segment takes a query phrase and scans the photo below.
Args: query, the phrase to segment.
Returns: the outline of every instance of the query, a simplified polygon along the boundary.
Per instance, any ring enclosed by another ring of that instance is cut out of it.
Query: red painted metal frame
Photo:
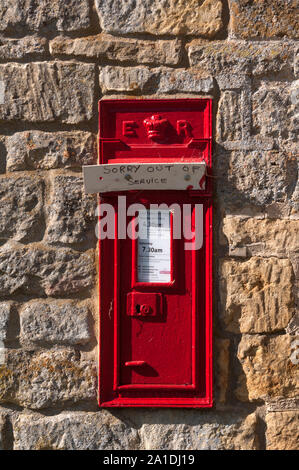
[[[167,191],[166,198],[163,193],[163,202],[180,200],[203,204],[204,208],[204,247],[200,250],[192,251],[192,291],[197,293],[192,297],[192,383],[188,385],[174,384],[120,384],[119,368],[120,360],[120,279],[121,247],[116,233],[116,240],[99,240],[100,304],[99,376],[99,406],[104,407],[175,407],[206,408],[212,406],[212,187],[211,178],[207,178],[205,191]],[[132,158],[137,162],[148,162],[195,161],[205,160],[207,164],[208,176],[211,172],[212,136],[212,101],[208,99],[174,100],[103,100],[99,102],[100,123],[99,144],[100,163],[132,162]],[[107,135],[107,129],[115,124],[109,123],[111,108],[116,112],[143,106],[147,115],[157,107],[162,113],[169,108],[197,109],[203,107],[204,113],[203,136],[187,144],[179,143],[161,150],[160,145],[136,144],[129,146],[111,135]],[[133,240],[132,286],[139,291],[164,292],[175,287],[176,282],[166,283],[136,283],[137,242]],[[140,201],[145,205],[155,200],[158,196],[152,191],[130,191],[129,199],[133,202]],[[176,240],[171,239],[173,244],[171,248],[172,272],[172,279],[177,279],[175,262]],[[110,193],[103,199],[116,207],[117,193]],[[204,299],[204,310],[198,315],[199,299]],[[116,210],[115,228],[117,233],[117,212]]]

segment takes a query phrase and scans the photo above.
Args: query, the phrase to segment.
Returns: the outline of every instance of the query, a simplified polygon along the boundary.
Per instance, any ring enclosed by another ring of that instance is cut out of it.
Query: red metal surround
[[[184,239],[171,239],[171,283],[138,282],[136,270],[138,244],[136,240],[127,239],[104,239],[99,241],[100,306],[99,403],[101,407],[212,407],[212,193],[211,178],[207,177],[205,190],[167,191],[134,191],[102,194],[101,201],[114,205],[117,219],[117,195],[127,195],[127,207],[132,203],[140,203],[147,207],[151,204],[199,204],[203,205],[204,242],[201,249],[192,251],[184,250]],[[99,105],[99,145],[100,163],[110,164],[117,163],[196,162],[205,160],[207,166],[207,175],[211,174],[212,124],[212,103],[210,99],[170,99],[164,100],[120,99],[116,100],[100,100]]]

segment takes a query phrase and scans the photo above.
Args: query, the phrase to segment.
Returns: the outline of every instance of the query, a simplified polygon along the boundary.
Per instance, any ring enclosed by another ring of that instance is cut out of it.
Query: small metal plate
[[[205,190],[206,162],[192,163],[173,163],[145,164],[146,163],[123,164],[107,164],[83,166],[84,181],[85,193],[101,193],[115,191],[142,190],[184,190],[188,189],[197,190]]]

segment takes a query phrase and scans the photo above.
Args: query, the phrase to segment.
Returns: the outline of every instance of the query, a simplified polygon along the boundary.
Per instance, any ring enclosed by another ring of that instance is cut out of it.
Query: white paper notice
[[[171,282],[171,241],[170,212],[167,210],[147,210],[139,212],[139,227],[138,250],[138,282],[165,283]]]

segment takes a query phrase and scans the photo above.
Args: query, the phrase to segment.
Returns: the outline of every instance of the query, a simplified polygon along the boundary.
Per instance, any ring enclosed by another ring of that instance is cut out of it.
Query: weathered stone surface
[[[88,132],[79,131],[50,133],[41,131],[28,131],[17,133],[7,137],[5,142],[7,151],[7,171],[63,168],[80,167],[83,165],[96,164],[97,153],[95,136]]]
[[[262,335],[243,335],[238,348],[238,357],[242,370],[239,375],[237,387],[235,391],[237,398],[242,401],[252,401],[281,396],[288,397],[295,397],[298,393],[298,365],[292,363],[290,358],[291,352],[291,337],[288,335],[268,336]]]
[[[0,296],[7,296],[19,292],[29,294],[55,296],[77,293],[92,286],[94,273],[93,256],[92,252],[79,253],[68,249],[45,249],[37,247],[37,248],[6,249],[0,252]]]
[[[299,251],[299,229],[298,222],[294,220],[264,219],[232,217],[224,217],[222,230],[230,246],[236,247],[238,246],[242,247],[247,246],[247,254],[256,254],[261,253],[267,256],[271,255],[278,256],[284,256],[289,253]]]
[[[140,447],[138,432],[123,420],[118,419],[117,417],[103,410],[96,413],[92,412],[64,412],[55,416],[42,416],[35,414],[20,414],[18,418],[14,420],[14,450],[138,450]]]
[[[12,307],[10,303],[6,302],[1,302],[0,305],[0,341],[4,341],[8,339],[9,339],[9,326],[11,315],[11,311]]]
[[[152,449],[159,450],[230,450],[255,450],[258,446],[256,438],[256,417],[254,413],[246,416],[242,413],[237,414],[232,412],[228,414],[206,413],[202,410],[200,414],[194,413],[188,413],[182,410],[170,411],[163,410],[163,413],[155,411],[144,413],[140,434],[142,441],[142,449],[148,450]]]
[[[84,361],[77,357],[76,353],[70,350],[57,350],[30,352],[26,352],[21,350],[6,349],[6,363],[0,366],[0,402],[5,403],[15,403],[22,406],[34,409],[46,408],[57,404],[62,405],[69,402],[77,402],[83,400],[95,400],[96,396],[96,374],[95,365],[90,361]]]
[[[297,183],[297,164],[296,160],[292,154],[276,151],[263,151],[239,152],[235,152],[219,154],[216,161],[217,189],[220,204],[227,210],[233,211],[237,209],[242,211],[246,206],[251,205],[262,207],[277,202],[288,202],[292,196]]]
[[[216,385],[218,394],[216,397],[216,402],[222,403],[226,402],[229,384],[230,372],[230,339],[216,338],[215,341],[215,345],[216,365],[217,369],[216,376]]]
[[[95,65],[70,62],[56,62],[50,63],[42,62],[40,63],[18,64],[0,64],[0,79],[4,84],[4,103],[0,105],[0,120],[23,120],[35,122],[44,121],[52,121],[75,124],[92,118],[94,91],[94,77]]]
[[[191,66],[196,66],[206,73],[215,76],[229,74],[237,74],[241,75],[246,74],[261,75],[263,74],[292,73],[294,48],[292,43],[284,42],[242,42],[233,40],[225,41],[217,41],[209,42],[201,40],[194,40],[187,45],[188,54]]]
[[[263,136],[276,138],[280,142],[288,141],[295,142],[298,138],[298,131],[299,89],[299,81],[295,82],[291,84],[287,83],[267,82],[262,82],[252,96],[252,120],[254,133],[259,134]]]
[[[292,289],[293,273],[290,261],[285,259],[254,257],[246,261],[224,260],[220,266],[220,288],[222,308],[220,310],[221,318],[227,330],[236,333],[256,333],[273,332],[285,328],[292,317],[294,310],[294,301]]]
[[[25,241],[34,240],[42,236],[41,229],[42,225],[43,191],[43,183],[39,178],[23,177],[13,178],[0,178],[0,242],[5,243],[9,238],[13,238],[18,241]]]
[[[89,323],[89,318],[90,314],[87,306],[78,304],[78,302],[46,302],[35,301],[26,305],[20,310],[20,340],[23,345],[33,344],[40,345],[46,343],[72,345],[87,343],[91,338],[91,333]]]
[[[219,103],[217,117],[217,137],[216,137],[218,141],[233,141],[242,139],[242,117],[238,111],[241,107],[241,96],[239,92],[233,91],[224,91],[221,96]]]
[[[267,450],[299,450],[299,432],[298,427],[299,411],[286,411],[284,412],[274,412],[266,414],[266,423],[267,427],[266,434],[266,446]]]
[[[88,0],[70,0],[66,2],[59,0],[40,0],[37,2],[34,0],[7,0],[2,0],[0,8],[0,30],[14,31],[23,28],[34,31],[41,30],[73,31],[86,28],[90,25],[89,10],[89,4]]]
[[[285,399],[282,397],[278,397],[269,401],[266,400],[266,411],[269,412],[294,411],[298,411],[299,407],[299,398],[295,398]]]
[[[234,37],[246,39],[253,38],[268,38],[285,37],[294,38],[298,37],[298,30],[296,18],[296,13],[298,5],[296,0],[277,0],[274,2],[271,0],[256,1],[240,0],[231,0],[230,4],[231,24],[231,32]]]
[[[57,37],[50,41],[50,53],[53,55],[68,55],[97,58],[103,60],[113,60],[120,62],[132,61],[142,64],[151,64],[176,65],[180,62],[182,54],[182,45],[180,40],[160,40],[154,41],[129,38],[121,38],[103,33],[98,35],[72,39],[64,37]]]
[[[48,226],[46,236],[46,240],[51,243],[77,243],[90,241],[95,238],[94,228],[96,219],[95,213],[97,202],[96,196],[92,195],[85,195],[83,191],[83,177],[67,176],[59,175],[54,178],[53,183],[52,199],[48,207]]]
[[[299,314],[297,311],[291,319],[286,329],[286,332],[291,335],[295,335],[299,336]]]
[[[35,36],[30,36],[20,39],[15,39],[0,37],[0,59],[20,59],[24,57],[33,55],[36,56],[40,56],[46,53],[46,39]]]
[[[160,69],[151,69],[144,67],[133,67],[129,68],[110,66],[100,67],[99,79],[102,92],[113,91],[125,92],[129,91],[131,92],[142,91],[140,92],[150,91],[157,86],[157,81],[160,74]]]
[[[158,92],[162,93],[175,92],[187,92],[198,93],[202,92],[207,93],[213,91],[213,78],[211,77],[203,76],[202,73],[195,70],[187,69],[175,70],[161,70],[161,75],[159,83]]]
[[[222,2],[219,0],[204,0],[201,4],[196,0],[190,0],[186,2],[183,0],[170,0],[168,3],[160,0],[141,0],[124,2],[121,0],[96,0],[96,5],[99,16],[102,29],[107,32],[120,34],[125,33],[134,33],[139,32],[155,34],[159,35],[164,34],[185,34],[198,35],[208,37],[213,37],[222,27]]]
[[[151,69],[144,67],[135,67],[127,68],[121,67],[108,66],[100,68],[100,85],[103,91],[149,92],[157,91],[161,93],[176,92],[208,92],[213,90],[213,81],[212,77],[203,76],[199,71],[195,70],[177,69],[157,68]]]

